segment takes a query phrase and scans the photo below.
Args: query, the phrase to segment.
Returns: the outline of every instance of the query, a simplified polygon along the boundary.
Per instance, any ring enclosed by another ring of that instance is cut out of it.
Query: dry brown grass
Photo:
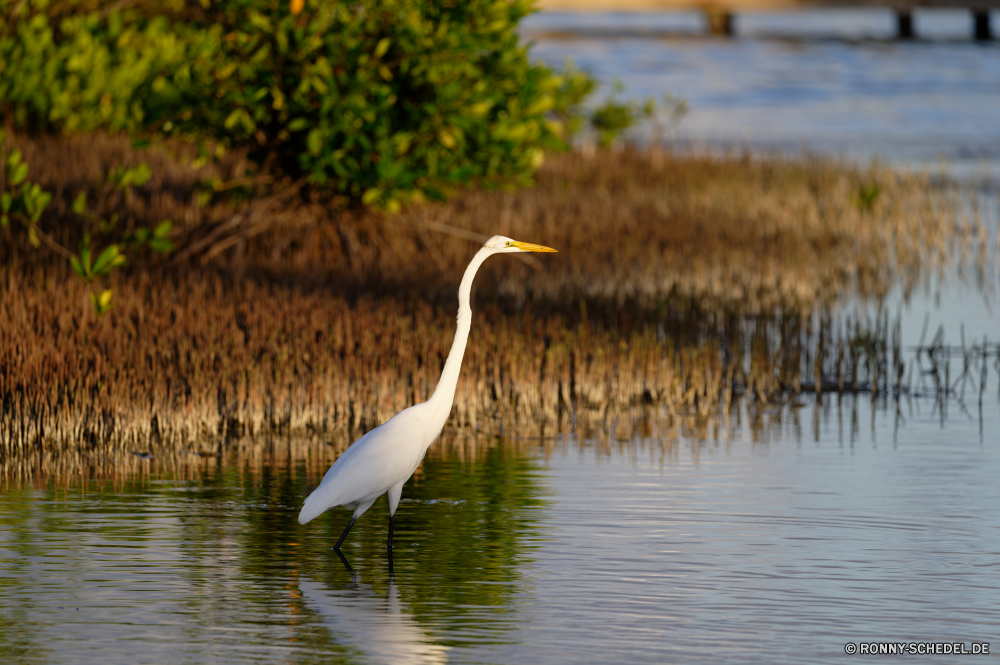
[[[497,233],[557,247],[561,253],[528,263],[495,258],[478,278],[473,331],[455,401],[454,426],[491,431],[531,428],[603,427],[636,404],[658,405],[667,415],[701,417],[729,411],[734,395],[746,392],[763,401],[816,384],[837,389],[899,385],[899,368],[889,325],[875,328],[882,356],[858,354],[856,340],[872,336],[836,313],[836,304],[848,291],[879,299],[897,282],[910,289],[966,251],[981,246],[982,227],[974,212],[959,224],[960,193],[919,176],[812,161],[688,156],[632,151],[557,156],[539,174],[536,188],[520,192],[467,192],[446,205],[421,205],[395,216],[331,210],[316,198],[288,188],[241,203],[198,204],[198,178],[242,176],[239,155],[198,171],[180,164],[187,148],[174,145],[174,154],[143,155],[158,176],[135,196],[112,201],[128,225],[175,219],[179,261],[155,262],[113,280],[117,306],[102,321],[95,318],[81,284],[59,258],[34,252],[13,237],[0,245],[0,458],[38,454],[55,459],[89,448],[120,456],[134,450],[201,450],[268,433],[308,433],[342,442],[430,394],[454,335],[454,290],[479,237]],[[35,178],[58,195],[45,227],[71,247],[78,232],[66,210],[79,187],[97,188],[95,174],[138,159],[120,138],[20,139]],[[860,203],[859,191],[876,185],[881,193],[870,208]]]
[[[124,138],[89,137],[18,139],[35,179],[58,194],[46,227],[69,248],[77,244],[79,227],[68,212],[72,196],[83,187],[95,194],[101,174],[116,165],[148,161],[156,175],[137,195],[111,202],[127,225],[173,219],[179,247],[174,259],[241,270],[264,269],[276,275],[331,283],[338,292],[348,294],[415,287],[421,293],[450,299],[476,239],[499,234],[550,244],[562,252],[557,260],[525,264],[507,261],[489,267],[481,289],[521,298],[561,302],[567,299],[654,300],[670,295],[695,298],[711,306],[739,304],[741,310],[831,302],[849,288],[878,299],[896,282],[910,287],[955,259],[956,243],[968,251],[982,234],[982,221],[960,188],[937,184],[927,175],[897,172],[877,164],[862,169],[825,160],[679,155],[655,151],[602,152],[588,159],[577,153],[553,156],[538,174],[536,188],[513,193],[469,191],[446,205],[415,205],[399,216],[330,209],[318,195],[291,185],[270,192],[267,178],[245,176],[250,166],[237,154],[195,170],[193,148],[179,143],[134,153]],[[200,192],[210,191],[209,180],[250,197],[242,202],[198,203]],[[870,207],[860,200],[865,188],[879,190]],[[266,185],[238,187],[252,181]]]
[[[281,286],[202,272],[165,275],[138,274],[116,284],[119,302],[113,313],[97,321],[83,296],[83,285],[57,269],[36,272],[29,285],[15,263],[0,288],[8,324],[0,333],[1,442],[19,452],[27,452],[33,442],[44,441],[46,451],[115,442],[127,447],[164,443],[175,447],[206,439],[272,431],[352,432],[378,424],[405,406],[425,399],[434,388],[454,333],[453,314],[419,302],[366,298],[351,302],[320,289]],[[722,359],[715,348],[677,349],[658,342],[655,331],[645,329],[624,333],[572,322],[563,314],[540,315],[529,310],[510,316],[495,305],[477,310],[456,400],[455,424],[474,427],[559,420],[560,408],[601,409],[647,401],[679,408],[714,400],[722,388]]]

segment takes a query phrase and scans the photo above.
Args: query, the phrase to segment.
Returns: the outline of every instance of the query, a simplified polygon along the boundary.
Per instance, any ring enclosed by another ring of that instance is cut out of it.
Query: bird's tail
[[[317,500],[314,493],[307,498],[298,516],[298,520],[300,524],[305,524],[317,517],[325,511],[328,506]]]

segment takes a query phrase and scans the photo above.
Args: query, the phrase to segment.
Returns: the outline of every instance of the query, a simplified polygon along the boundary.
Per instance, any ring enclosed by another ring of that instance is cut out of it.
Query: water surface
[[[613,435],[578,441],[571,433],[544,440],[479,441],[475,455],[433,449],[417,478],[407,484],[397,523],[392,577],[384,547],[387,514],[383,499],[359,521],[344,548],[351,572],[330,549],[349,515],[338,509],[301,528],[294,517],[311,485],[300,463],[250,472],[235,464],[211,464],[203,475],[185,481],[164,476],[152,459],[149,473],[126,479],[4,487],[0,496],[0,652],[8,663],[313,662],[402,663],[725,662],[800,663],[839,660],[848,641],[991,641],[1000,631],[1000,523],[998,500],[1000,401],[992,387],[981,402],[891,401],[875,404],[867,397],[827,398],[818,409],[810,398],[784,406],[741,408],[697,437],[650,412],[642,436],[618,442]]]
[[[915,14],[916,41],[894,41],[895,17],[890,9],[850,9],[737,14],[734,38],[703,37],[702,17],[697,13],[539,13],[525,20],[523,34],[534,41],[532,56],[557,66],[570,59],[605,83],[618,79],[624,86],[626,96],[660,99],[666,91],[689,101],[690,112],[667,137],[706,146],[748,146],[797,154],[806,151],[867,161],[875,157],[905,166],[942,168],[957,175],[981,175],[989,168],[994,178],[1000,167],[1000,41],[972,42],[970,13],[963,10],[919,11]],[[992,12],[994,34],[1000,24],[1000,12]]]

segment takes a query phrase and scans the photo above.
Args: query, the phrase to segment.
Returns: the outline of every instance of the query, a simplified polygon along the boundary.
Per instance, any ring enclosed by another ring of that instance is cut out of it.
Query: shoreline
[[[878,169],[859,170],[819,161],[681,156],[635,149],[556,157],[539,173],[536,188],[515,193],[466,192],[447,204],[416,206],[398,216],[363,213],[330,214],[313,200],[286,206],[267,230],[188,258],[134,269],[111,280],[118,304],[100,320],[89,308],[84,286],[61,259],[7,244],[0,274],[0,317],[12,322],[0,335],[0,458],[12,458],[43,450],[55,455],[102,447],[112,450],[187,448],[210,450],[244,436],[307,434],[351,438],[432,392],[454,332],[454,286],[480,235],[495,232],[556,247],[561,253],[547,263],[493,260],[476,281],[472,332],[449,425],[474,431],[484,424],[506,432],[585,417],[601,419],[646,404],[702,419],[728,412],[735,398],[770,403],[806,390],[900,392],[908,382],[897,330],[886,314],[869,320],[837,306],[847,292],[875,301],[895,284],[911,288],[957,261],[984,260],[952,236],[960,193],[931,187],[919,176]],[[192,197],[169,200],[170,183],[160,180],[133,202],[123,201],[122,216],[158,207],[180,213],[178,254],[210,237],[237,214],[250,219],[255,201],[190,210]],[[876,191],[866,204],[857,192]]]

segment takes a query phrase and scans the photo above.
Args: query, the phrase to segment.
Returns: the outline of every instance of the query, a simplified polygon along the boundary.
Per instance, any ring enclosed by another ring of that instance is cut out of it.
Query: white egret
[[[428,448],[441,432],[451,410],[472,320],[470,297],[473,280],[479,268],[486,259],[495,254],[523,252],[554,252],[558,250],[495,235],[488,240],[473,258],[465,272],[458,291],[459,305],[456,334],[436,389],[427,401],[407,408],[354,442],[332,465],[317,488],[307,497],[299,515],[299,524],[305,524],[333,506],[342,506],[354,509],[353,516],[334,548],[338,551],[357,519],[383,494],[388,492],[390,516],[387,544],[391,554],[394,521],[403,486],[422,460]]]

